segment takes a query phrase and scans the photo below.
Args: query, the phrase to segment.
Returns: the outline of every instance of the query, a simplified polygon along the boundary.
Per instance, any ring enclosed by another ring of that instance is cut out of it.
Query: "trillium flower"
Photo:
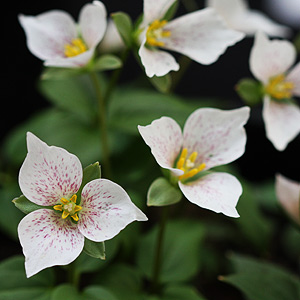
[[[296,52],[295,48],[291,42],[284,40],[269,40],[267,36],[262,32],[258,32],[255,37],[255,41],[250,56],[250,68],[252,73],[264,86],[263,118],[265,123],[267,137],[272,142],[276,149],[281,151],[285,149],[288,143],[296,137],[300,131],[300,108],[290,100],[294,96],[300,96],[300,62],[292,68],[296,60]]]
[[[97,242],[101,242],[112,238],[134,220],[144,221],[148,218],[133,204],[125,191],[117,184],[105,179],[96,179],[89,182],[83,187],[81,194],[81,203],[77,201],[77,194],[82,182],[83,173],[81,164],[78,158],[74,155],[61,148],[53,146],[50,147],[31,133],[27,133],[27,140],[28,154],[19,172],[19,183],[22,193],[28,200],[46,208],[36,210],[25,216],[18,225],[18,233],[25,257],[25,266],[27,278],[48,267],[69,264],[77,258],[83,249],[85,238]]]
[[[275,185],[276,189],[276,194],[279,201],[281,205],[285,210],[290,217],[297,223],[300,225],[300,205],[299,207],[300,199],[300,183],[289,179],[279,174],[276,177],[276,181]]]
[[[246,140],[246,134],[243,126],[246,122],[249,116],[249,107],[245,107],[238,109],[226,111],[217,109],[207,108],[202,108],[197,110],[189,116],[184,126],[183,134],[179,125],[172,118],[164,117],[153,121],[150,125],[137,127],[146,144],[150,147],[153,155],[157,162],[161,167],[170,171],[172,175],[172,182],[177,182],[180,189],[186,198],[191,202],[203,208],[232,217],[239,217],[235,207],[242,192],[242,187],[238,180],[233,176],[227,173],[219,172],[204,172],[214,167],[226,164],[235,160],[244,153]]]
[[[228,46],[232,46],[243,38],[245,34],[229,29],[225,24],[221,17],[211,8],[201,10],[191,13],[168,22],[164,17],[166,13],[175,0],[144,0],[144,18],[141,27],[141,36],[140,34],[141,45],[139,51],[139,55],[148,77],[157,76],[162,76],[170,72],[179,70],[179,66],[173,56],[167,52],[159,49],[164,49],[178,52],[187,56],[197,62],[206,65],[211,64],[216,61],[221,54],[223,54]]]
[[[71,16],[66,12],[58,10],[54,10],[43,13],[35,17],[20,15],[19,20],[24,30],[27,37],[27,45],[30,51],[36,56],[43,61],[46,66],[63,67],[72,68],[81,67],[85,65],[89,62],[93,55],[96,47],[104,35],[106,28],[106,10],[103,4],[97,0],[92,3],[84,5],[79,14],[79,24],[77,25]]]
[[[270,19],[262,13],[258,11],[249,9],[248,4],[245,0],[207,0],[207,6],[215,9],[224,19],[229,27],[236,30],[243,32],[250,36],[255,34],[257,30],[262,30],[267,34],[272,36],[285,37],[289,36],[291,33],[291,29],[286,26],[280,25],[276,23]]]

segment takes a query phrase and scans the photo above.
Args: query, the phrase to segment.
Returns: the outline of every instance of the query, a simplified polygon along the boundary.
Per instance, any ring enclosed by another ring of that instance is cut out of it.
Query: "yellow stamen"
[[[63,211],[62,216],[63,219],[65,219],[71,214],[65,211]]]
[[[146,43],[151,46],[158,47],[162,47],[166,44],[164,42],[159,40],[160,39],[170,37],[171,33],[170,31],[166,30],[163,29],[163,28],[167,23],[167,21],[165,20],[159,21],[161,20],[154,20],[149,26],[146,33]]]
[[[74,213],[75,213],[81,210],[83,208],[81,206],[77,205],[76,205],[74,209]]]
[[[198,153],[197,152],[193,152],[188,159],[190,162],[194,163],[197,157]]]
[[[76,203],[77,199],[77,195],[75,194],[70,198],[70,202],[71,200],[72,202]]]
[[[58,204],[54,206],[53,207],[54,210],[58,210],[63,212],[62,214],[62,218],[65,219],[69,216],[74,220],[77,221],[79,220],[79,217],[77,213],[78,212],[83,208],[77,204],[76,206],[77,196],[75,193],[68,201],[66,198],[61,198],[60,200],[62,204]]]
[[[70,201],[64,198],[61,198],[61,202],[64,204],[68,204],[69,202]]]
[[[74,215],[72,215],[71,218],[72,218],[76,221],[80,220],[79,219],[78,215],[76,214]]]
[[[62,205],[56,205],[52,208],[55,210],[63,211],[62,210]]]
[[[76,38],[75,40],[74,38],[70,44],[66,44],[64,47],[65,50],[64,53],[66,57],[73,57],[78,55],[82,53],[87,51],[87,47],[86,46],[81,38]]]
[[[265,92],[275,99],[279,100],[292,97],[292,91],[294,88],[294,83],[285,81],[286,78],[284,74],[280,74],[276,76],[271,78],[268,83],[265,87]]]

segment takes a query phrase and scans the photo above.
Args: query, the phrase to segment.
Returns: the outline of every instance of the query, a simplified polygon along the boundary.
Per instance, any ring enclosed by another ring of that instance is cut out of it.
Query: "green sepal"
[[[255,105],[261,102],[263,97],[263,88],[261,84],[257,81],[253,79],[247,78],[243,79],[241,79],[236,86],[236,90],[239,96],[243,99],[245,103],[251,106]]]
[[[83,249],[85,253],[92,257],[102,259],[100,260],[105,260],[106,256],[105,255],[105,246],[104,242],[95,242],[85,238],[84,247]]]
[[[123,12],[118,12],[111,14],[111,16],[123,41],[127,47],[131,47],[132,43],[132,36],[133,26],[132,21],[129,15]]]
[[[96,59],[93,63],[91,67],[92,70],[95,71],[104,71],[117,69],[121,67],[122,67],[122,62],[120,58],[114,55],[110,54],[105,54]]]
[[[163,17],[162,20],[166,20],[168,21],[172,19],[176,13],[177,10],[179,5],[179,1],[177,0],[175,0],[168,10],[167,11]]]
[[[50,206],[41,206],[34,203],[30,201],[23,195],[20,195],[22,196],[13,199],[12,201],[19,210],[26,214],[27,214],[39,209],[52,209],[52,207]]]
[[[162,177],[160,177],[153,181],[153,182],[149,188],[147,196],[147,205],[150,206],[165,206],[177,203],[178,202],[182,199],[182,194],[180,190],[176,187],[171,184],[168,180]]]
[[[149,79],[152,84],[159,92],[164,93],[168,93],[171,87],[172,82],[170,74],[166,74],[165,76],[161,76],[161,77],[154,76],[151,78],[149,78]]]

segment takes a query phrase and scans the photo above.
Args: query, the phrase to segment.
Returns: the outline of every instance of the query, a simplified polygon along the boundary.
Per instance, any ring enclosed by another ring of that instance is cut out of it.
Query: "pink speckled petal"
[[[181,190],[187,199],[191,202],[203,208],[211,210],[217,213],[222,213],[230,217],[239,217],[239,215],[235,208],[239,198],[242,193],[242,188],[240,182],[233,176],[229,174],[225,173],[212,173],[202,177],[196,181],[188,184],[184,184],[181,182],[179,182],[179,186]]]
[[[295,48],[292,43],[286,40],[269,40],[267,36],[262,32],[257,32],[255,36],[254,46],[252,48],[250,55],[250,69],[253,75],[259,80],[266,84],[270,78],[279,74],[285,73],[294,63],[296,59],[296,52]]]
[[[278,199],[281,205],[292,219],[299,224],[300,224],[299,204],[300,202],[300,183],[289,179],[279,174],[277,175],[276,176],[276,184],[275,182],[276,194]]]
[[[164,48],[178,52],[187,56],[199,63],[204,64],[210,64],[214,62],[226,51],[227,47],[234,45],[244,37],[243,33],[229,29],[221,17],[211,8],[200,10],[183,16],[169,22],[164,28],[166,30],[171,32],[170,37],[161,40],[166,44],[162,47]]]
[[[150,0],[144,0],[144,17],[143,24],[148,24],[152,22],[156,19],[162,19],[165,14],[171,6],[175,1],[176,0],[154,0],[156,1]]]
[[[60,57],[64,57],[64,45],[70,43],[73,39],[77,37],[77,33],[75,23],[71,16],[65,12],[57,10],[46,12],[35,17],[29,16],[19,15],[19,21],[25,32],[27,39],[27,45],[32,54],[43,60],[51,59]]]
[[[270,98],[266,96],[264,100],[263,111],[263,118],[265,123],[266,131],[267,138],[272,142],[274,146],[277,150],[282,151],[287,147],[288,143],[294,139],[298,135],[300,131],[300,109],[297,105],[288,103],[281,103],[277,101],[270,100]]]
[[[93,241],[99,242],[107,240],[112,238],[116,235],[129,224],[134,221],[146,221],[147,218],[140,209],[137,208],[131,201],[125,190],[120,186],[106,179],[95,179],[84,186],[82,193],[82,201],[80,205],[83,207],[79,214],[78,228],[85,237]]]
[[[233,161],[240,157],[244,153],[246,141],[246,134],[243,126],[248,120],[250,111],[249,107],[243,107],[241,108],[227,111],[223,110],[208,108],[202,108],[197,110],[189,116],[184,127],[183,136],[184,137],[183,146],[188,149],[189,154],[195,151],[199,153],[195,161],[197,165],[202,163],[206,163],[206,169],[225,164]]]
[[[89,3],[83,6],[79,16],[79,24],[81,31],[82,36],[85,42],[89,48],[94,47],[98,44],[103,37],[106,30],[107,23],[106,18],[106,11],[105,7],[102,2],[94,1],[93,3]]]
[[[300,97],[300,61],[290,72],[287,76],[286,81],[290,81],[294,83],[293,95]]]
[[[76,225],[72,223],[69,219],[63,220],[60,214],[48,209],[39,209],[25,216],[18,225],[18,233],[25,257],[25,267],[27,277],[31,277],[40,271],[46,268],[57,265],[67,265],[76,259],[82,251],[84,244],[84,236],[79,231]]]
[[[49,146],[34,135],[28,131],[27,136],[27,141],[28,153],[22,166],[19,173],[19,182],[20,188],[25,197],[37,204],[45,206],[51,206],[57,204],[62,197],[69,198],[78,191],[80,187],[82,179],[82,167],[78,158],[74,155],[61,148],[53,146]]]
[[[182,175],[183,171],[173,168],[175,159],[181,151],[182,143],[182,134],[180,126],[172,118],[166,117],[161,118],[153,121],[150,125],[144,126],[138,126],[139,131],[146,144],[150,147],[152,153],[157,162],[162,168],[169,169],[177,175]]]

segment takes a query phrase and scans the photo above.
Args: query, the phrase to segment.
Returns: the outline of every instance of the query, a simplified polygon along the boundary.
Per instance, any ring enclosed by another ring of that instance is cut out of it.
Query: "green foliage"
[[[123,12],[117,12],[112,14],[111,15],[111,16],[113,20],[122,39],[127,47],[131,47],[132,43],[132,37],[133,25],[131,19],[129,15]]]
[[[149,188],[147,196],[147,205],[150,206],[164,206],[174,204],[180,201],[182,197],[182,194],[180,190],[172,185],[168,180],[163,177],[159,177],[161,178],[158,178],[153,182]]]
[[[103,287],[94,285],[96,286],[90,286],[86,288],[83,292],[82,297],[85,300],[118,300],[110,291]]]
[[[110,54],[107,54],[100,56],[94,63],[92,67],[94,71],[102,71],[118,69],[118,68],[122,67],[122,61],[117,56]]]
[[[154,76],[148,79],[150,80],[150,81],[157,90],[162,93],[167,93],[169,92],[172,85],[172,80],[170,74],[166,74],[166,75],[160,77]]]
[[[165,289],[163,293],[162,300],[205,300],[205,298],[199,294],[199,293],[193,286],[183,285],[170,285],[165,288]]]
[[[296,48],[298,53],[300,53],[300,33],[298,33],[298,34],[294,40],[294,44]]]
[[[82,300],[82,299],[79,293],[73,285],[69,284],[62,284],[56,287],[55,287],[51,294],[51,300],[63,300],[61,299],[68,300]]]
[[[105,246],[104,242],[96,242],[86,239],[85,240],[84,245],[84,249],[85,253],[95,258],[99,258],[100,259],[105,260]]]
[[[52,208],[51,207],[47,207],[38,205],[30,201],[23,195],[21,195],[21,196],[14,199],[12,201],[19,210],[26,214],[27,214],[34,211],[38,209],[48,208]]]
[[[261,102],[262,101],[263,93],[263,89],[262,84],[253,79],[247,78],[246,78],[239,81],[236,87],[236,90],[240,97],[244,100],[246,104],[252,106]]]

